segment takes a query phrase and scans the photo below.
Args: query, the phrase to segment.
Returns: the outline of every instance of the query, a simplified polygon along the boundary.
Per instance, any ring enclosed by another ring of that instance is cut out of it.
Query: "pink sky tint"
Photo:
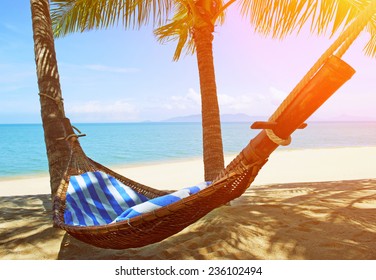
[[[223,44],[227,47],[221,47],[217,54],[223,56],[226,49],[243,54],[242,59],[232,60],[243,73],[247,73],[249,83],[260,84],[263,80],[266,87],[256,89],[260,90],[259,94],[268,94],[271,88],[282,92],[289,93],[322,54],[334,41],[337,37],[338,33],[330,39],[329,35],[319,36],[310,34],[308,27],[299,34],[293,34],[282,40],[275,39],[254,33],[252,27],[238,15],[236,9],[232,9],[228,15],[225,24],[217,29],[215,44],[219,45]],[[369,33],[363,31],[342,58],[356,70],[356,74],[314,115],[313,119],[326,119],[350,116],[355,120],[376,120],[376,59],[365,56],[363,49],[369,39]],[[229,51],[228,56],[234,56]]]

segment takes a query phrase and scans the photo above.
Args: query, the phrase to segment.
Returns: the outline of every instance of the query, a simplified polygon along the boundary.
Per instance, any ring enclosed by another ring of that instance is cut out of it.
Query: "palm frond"
[[[295,0],[241,0],[241,10],[242,14],[248,17],[256,32],[266,35],[270,35],[274,38],[278,38],[282,39],[296,31],[297,33],[310,21],[311,33],[322,34],[329,32],[332,35],[344,28],[356,18],[362,10],[368,6],[370,2],[375,0],[303,0],[299,1]],[[371,39],[365,49],[366,54],[376,56],[376,48],[374,36],[376,32],[376,19],[375,15],[367,26],[367,31],[371,33]]]
[[[211,22],[212,25],[224,23],[225,11],[235,0],[231,0],[224,5],[222,0],[210,0],[202,1],[198,7],[198,1],[184,0],[175,2],[174,10],[175,12],[173,17],[168,24],[162,26],[156,29],[154,32],[159,42],[164,43],[173,41],[177,41],[177,44],[173,59],[175,62],[179,59],[183,51],[187,54],[193,54],[195,51],[195,47],[193,39],[192,29],[194,28],[198,18],[203,16],[202,12],[204,11],[205,21]]]
[[[213,0],[213,2],[212,4],[214,8],[211,15],[212,24],[214,25],[216,24],[221,25],[224,23],[225,19],[225,14],[228,7],[234,3],[235,3],[236,0],[230,0],[226,3],[225,3],[221,0]]]
[[[174,61],[177,61],[180,57],[183,50],[185,49],[186,54],[193,54],[195,50],[192,37],[191,30],[193,23],[194,18],[190,15],[189,10],[186,5],[183,5],[177,2],[175,14],[169,23],[158,28],[154,32],[155,35],[160,43],[164,43],[173,41],[177,41],[177,46],[173,58]]]
[[[367,43],[364,49],[366,55],[376,58],[376,16],[374,16],[372,21],[368,24],[366,28],[367,30],[370,34],[370,39]]]
[[[51,0],[51,15],[55,36],[63,36],[70,33],[77,32],[81,32],[94,29],[107,28],[117,25],[122,24],[124,28],[136,28],[151,22],[155,25],[161,25],[166,21],[171,10],[174,0],[93,0],[89,1],[85,0]]]

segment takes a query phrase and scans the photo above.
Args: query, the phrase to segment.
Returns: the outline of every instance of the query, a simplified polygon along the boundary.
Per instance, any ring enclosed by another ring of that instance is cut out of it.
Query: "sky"
[[[66,114],[74,122],[122,122],[159,121],[175,117],[201,113],[197,63],[195,55],[182,56],[178,62],[172,62],[175,43],[159,44],[153,34],[152,27],[145,27],[138,30],[124,30],[119,26],[112,29],[72,34],[55,40],[55,45]],[[256,34],[250,24],[239,15],[239,8],[235,5],[228,13],[224,25],[216,27],[214,35],[214,59],[220,108],[222,114],[243,114],[269,117],[336,37],[312,35],[304,29],[299,35],[294,34],[283,40],[278,40]],[[34,58],[30,9],[28,0],[4,1],[0,4],[0,123],[40,123],[40,108]],[[322,121],[351,120],[376,120],[376,58],[366,57],[362,50],[370,34],[363,32],[342,58],[358,72],[339,90],[309,119]]]

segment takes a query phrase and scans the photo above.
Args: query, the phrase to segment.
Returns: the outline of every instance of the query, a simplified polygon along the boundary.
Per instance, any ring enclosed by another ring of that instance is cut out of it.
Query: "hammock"
[[[60,119],[65,132],[62,136],[70,146],[70,159],[53,202],[54,216],[54,225],[64,230],[77,239],[95,246],[104,248],[121,249],[140,247],[160,241],[180,231],[201,218],[214,209],[242,195],[250,185],[272,152],[280,145],[288,145],[291,141],[290,135],[297,129],[305,127],[304,121],[315,112],[333,93],[352,77],[355,71],[340,58],[364,27],[374,13],[376,4],[372,9],[365,10],[319,59],[297,86],[293,90],[267,122],[256,122],[250,128],[261,130],[221,173],[214,181],[173,193],[159,190],[141,184],[119,174],[86,156],[79,143],[77,134],[67,118]],[[80,200],[84,201],[93,200],[91,204],[76,209],[74,205]],[[93,199],[93,195],[83,196],[91,191],[95,184],[97,193],[101,192],[98,196],[98,200]],[[122,192],[126,192],[132,199],[121,197],[113,203],[109,203]],[[40,93],[41,97],[53,98],[45,93]],[[104,210],[109,213],[101,214]],[[93,205],[98,205],[93,209]]]

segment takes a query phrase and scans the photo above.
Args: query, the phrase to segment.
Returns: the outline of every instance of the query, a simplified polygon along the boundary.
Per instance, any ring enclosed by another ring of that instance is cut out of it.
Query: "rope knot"
[[[54,97],[44,93],[40,93],[37,95],[42,96],[48,98],[52,100],[56,103],[58,104],[62,103],[64,99],[62,97],[58,96]]]
[[[265,129],[265,131],[267,135],[271,141],[278,145],[285,146],[289,145],[291,142],[291,137],[290,135],[287,139],[283,139],[276,135],[273,130],[269,129]]]

